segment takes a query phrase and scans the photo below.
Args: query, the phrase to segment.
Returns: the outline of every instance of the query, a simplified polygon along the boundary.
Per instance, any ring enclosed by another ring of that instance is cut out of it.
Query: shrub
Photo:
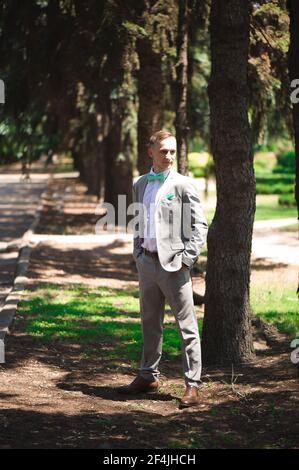
[[[257,183],[256,186],[256,193],[259,194],[290,194],[294,192],[294,185],[292,184],[287,184],[279,182],[278,182],[274,184],[264,183]]]
[[[283,173],[289,173],[294,174],[295,172],[295,152],[293,151],[287,151],[277,156],[277,164],[273,170],[274,173],[280,172]]]
[[[205,177],[209,172],[209,174],[213,173],[213,162],[212,158],[210,154],[206,152],[196,153],[197,152],[192,152],[188,154],[188,161],[189,169],[192,173],[194,178],[195,177]]]
[[[290,207],[294,207],[296,206],[296,202],[294,194],[284,194],[280,196],[278,200],[279,205],[284,206]]]
[[[288,185],[293,184],[295,179],[293,175],[287,174],[272,174],[258,173],[256,176],[256,182],[258,183],[271,185],[280,184]]]

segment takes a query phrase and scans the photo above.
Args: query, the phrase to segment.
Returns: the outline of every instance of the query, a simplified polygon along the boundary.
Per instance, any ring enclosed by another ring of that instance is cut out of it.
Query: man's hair
[[[169,137],[175,137],[172,133],[168,131],[163,129],[163,130],[156,131],[150,138],[148,142],[148,147],[152,147],[153,146],[158,142],[160,142],[165,139]]]

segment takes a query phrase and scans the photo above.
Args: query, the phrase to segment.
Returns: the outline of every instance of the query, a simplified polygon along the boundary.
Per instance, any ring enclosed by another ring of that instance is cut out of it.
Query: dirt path
[[[254,227],[252,249],[252,257],[256,260],[258,259],[275,264],[280,264],[286,266],[286,267],[291,265],[299,267],[298,246],[298,232],[285,230],[283,229],[289,225],[296,224],[296,218],[284,219],[260,221],[254,223]]]
[[[19,175],[11,174],[0,174],[0,306],[8,293],[12,285],[18,254],[18,248],[12,249],[6,252],[5,249],[8,243],[15,241],[20,240],[33,221],[35,213],[40,201],[40,196],[46,187],[49,174],[32,175],[31,180],[27,182],[21,181]]]

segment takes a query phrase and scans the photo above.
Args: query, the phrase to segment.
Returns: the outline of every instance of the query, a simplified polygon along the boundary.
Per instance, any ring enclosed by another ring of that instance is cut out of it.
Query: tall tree
[[[162,63],[161,52],[154,50],[153,40],[148,36],[137,38],[137,48],[139,60],[138,83],[138,95],[139,99],[138,118],[138,149],[137,168],[140,174],[148,172],[151,164],[146,152],[146,146],[151,135],[162,127],[163,119],[163,92],[164,86],[162,74]]]
[[[118,195],[126,195],[126,205],[128,206],[131,202],[132,193],[131,189],[133,176],[132,172],[133,168],[133,152],[135,155],[135,148],[133,144],[133,135],[131,131],[132,126],[133,114],[136,114],[135,103],[135,88],[132,77],[135,66],[134,51],[132,37],[129,30],[124,24],[126,17],[126,11],[122,1],[114,2],[113,9],[108,1],[110,20],[109,30],[113,33],[114,41],[109,45],[107,63],[107,77],[109,77],[108,96],[107,107],[110,124],[108,133],[105,140],[106,144],[106,150],[105,157],[106,163],[105,180],[106,184],[105,191],[105,201],[113,204],[116,211],[116,223],[118,223]]]
[[[299,80],[299,5],[298,1],[294,0],[288,0],[287,6],[289,11],[290,19],[290,41],[288,57],[289,73],[289,77],[291,82],[294,80]],[[299,214],[299,102],[295,102],[298,100],[293,100],[293,122],[295,143],[296,161],[296,177],[295,194],[297,205],[297,209]],[[296,86],[298,89],[298,81]]]
[[[139,103],[138,114],[138,149],[137,168],[140,174],[147,172],[151,166],[151,162],[145,149],[151,135],[156,131],[162,128],[164,124],[165,100],[165,85],[167,80],[164,73],[165,65],[164,61],[168,57],[172,47],[173,33],[176,28],[172,22],[172,18],[176,13],[176,5],[174,0],[140,0],[135,7],[135,17],[130,19],[136,24],[130,23],[128,25],[135,34],[136,38],[136,48],[139,60],[139,68],[137,76],[138,84],[138,99]]]
[[[178,171],[185,176],[188,172],[188,149],[187,145],[188,127],[188,119],[187,115],[188,109],[188,52],[189,20],[189,0],[179,0],[177,43],[177,57],[176,72],[177,76],[176,83],[176,115],[175,122],[177,146]]]
[[[217,192],[217,205],[215,215],[208,232],[208,257],[206,281],[206,300],[203,330],[203,356],[205,363],[239,363],[252,357],[253,351],[249,297],[251,241],[255,209],[255,184],[250,129],[248,118],[248,78],[247,74],[249,45],[249,19],[250,15],[249,0],[212,0],[210,21],[211,43],[211,74],[208,88],[211,116],[211,147],[215,164]]]

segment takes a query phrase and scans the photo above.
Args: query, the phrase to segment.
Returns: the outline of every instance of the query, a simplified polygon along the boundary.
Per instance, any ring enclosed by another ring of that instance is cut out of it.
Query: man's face
[[[174,162],[176,155],[176,139],[173,137],[167,137],[161,141],[157,141],[154,146],[150,147],[148,152],[153,161],[154,172],[159,172],[164,171],[171,168]]]

